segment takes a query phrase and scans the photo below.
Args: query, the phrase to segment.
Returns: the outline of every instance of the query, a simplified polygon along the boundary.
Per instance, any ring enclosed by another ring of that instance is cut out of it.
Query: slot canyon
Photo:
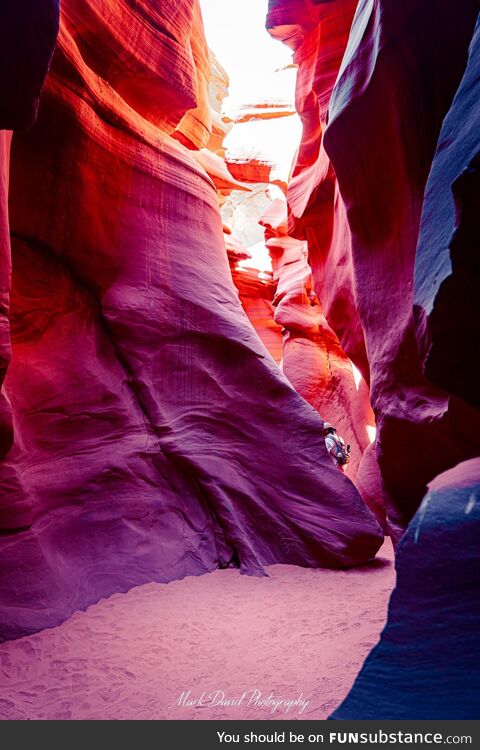
[[[473,719],[480,715],[480,335],[480,106],[480,11],[478,0],[264,0],[2,0],[0,21],[0,719]],[[351,457],[341,471],[327,450],[324,423],[335,425]],[[287,711],[250,698],[255,691],[295,702]]]

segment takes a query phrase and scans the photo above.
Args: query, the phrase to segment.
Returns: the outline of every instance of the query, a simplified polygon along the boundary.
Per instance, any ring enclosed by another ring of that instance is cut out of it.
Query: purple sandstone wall
[[[34,129],[14,136],[10,181],[13,272],[10,318],[13,357],[3,387],[13,414],[14,444],[0,464],[0,634],[6,639],[59,623],[71,613],[107,595],[149,581],[167,581],[233,564],[250,574],[262,574],[268,563],[342,567],[362,563],[374,556],[384,536],[351,482],[331,464],[324,447],[321,417],[291,388],[255,334],[241,306],[228,268],[215,187],[187,149],[168,135],[181,126],[188,142],[201,138],[200,115],[208,71],[194,68],[207,58],[197,5],[187,0],[159,4],[143,0],[140,14],[127,2],[63,0],[58,42]],[[195,121],[181,119],[192,107]],[[141,48],[131,44],[141,34]]]

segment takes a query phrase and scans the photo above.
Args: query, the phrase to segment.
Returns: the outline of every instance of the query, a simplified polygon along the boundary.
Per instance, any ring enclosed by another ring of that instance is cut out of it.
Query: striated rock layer
[[[50,60],[58,29],[58,0],[46,0],[40,5],[34,0],[26,0],[20,4],[15,0],[4,0],[0,8],[0,221],[0,389],[11,357],[9,319],[8,321],[11,270],[11,253],[9,235],[8,204],[8,191],[11,130],[28,127],[33,123],[37,113],[41,90]],[[13,438],[11,409],[2,389],[0,393],[0,460],[11,447]]]
[[[374,417],[370,407],[366,387],[358,394],[351,363],[342,350],[337,338],[326,322],[312,285],[311,269],[308,263],[306,243],[288,236],[285,201],[276,200],[269,208],[260,221],[266,229],[267,245],[271,255],[274,277],[277,282],[275,301],[275,320],[284,328],[284,349],[282,369],[297,391],[327,420],[335,424],[339,432],[353,448],[352,461],[349,467],[349,476],[355,473],[359,458],[369,443],[366,424],[374,425]]]
[[[11,272],[11,254],[9,232],[8,209],[8,190],[11,132],[7,131],[0,131],[0,387],[3,382],[11,357],[10,328],[8,316],[9,312]],[[0,393],[0,460],[12,446],[13,436],[10,406],[2,389]]]
[[[35,128],[14,138],[10,189],[13,266],[11,312],[13,358],[4,383],[13,414],[15,443],[0,465],[0,562],[1,638],[9,638],[52,625],[102,597],[147,581],[166,581],[234,564],[247,573],[262,574],[264,564],[283,562],[313,566],[349,566],[372,558],[382,541],[381,531],[350,481],[333,467],[324,448],[321,417],[290,387],[255,334],[242,309],[229,272],[215,186],[185,146],[169,137],[188,110],[206,111],[204,76],[193,67],[202,47],[195,2],[122,2],[63,0],[59,39]],[[190,118],[182,135],[192,139],[199,131]]]
[[[479,715],[479,596],[480,570],[478,549],[480,458],[480,421],[478,393],[478,311],[474,308],[480,279],[477,256],[479,203],[478,54],[477,2],[391,3],[381,0],[331,3],[272,0],[268,23],[274,35],[294,47],[299,69],[297,104],[304,123],[304,136],[289,192],[291,234],[307,240],[316,289],[330,322],[348,353],[369,380],[377,424],[378,473],[370,447],[365,453],[356,479],[361,492],[365,480],[385,493],[391,530],[397,543],[397,586],[390,602],[388,621],[380,641],[368,657],[349,695],[330,718],[337,719],[473,719]],[[419,501],[428,485],[429,490],[418,510]]]
[[[235,263],[231,266],[233,282],[238,292],[240,301],[247,316],[260,339],[276,363],[280,365],[283,354],[283,346],[282,327],[275,322],[273,303],[276,285],[271,274],[261,274],[261,278],[256,268],[240,267]]]
[[[451,337],[438,332],[449,313],[441,312],[432,317],[433,347],[425,374],[423,370],[429,344],[429,332],[419,326],[413,311],[414,265],[424,193],[442,123],[463,74],[478,7],[474,0],[459,4],[450,0],[437,0],[435,8],[409,0],[394,4],[379,0],[327,3],[271,1],[267,23],[273,35],[293,46],[298,65],[297,106],[304,125],[304,134],[288,195],[291,214],[290,234],[307,240],[315,287],[327,318],[347,353],[370,383],[378,430],[376,448],[392,534],[398,539],[419,504],[427,482],[442,471],[480,452],[480,414],[465,401],[466,389],[448,382],[446,365],[435,364],[435,356]],[[469,286],[461,272],[450,286],[448,309],[452,317],[456,304],[463,304],[462,320],[466,320],[466,303],[459,303]],[[423,240],[437,239],[426,230],[430,220],[425,213]],[[430,244],[427,255],[436,253],[437,247]],[[446,389],[440,391],[425,375]],[[452,144],[447,131],[445,143]]]
[[[338,432],[351,447],[351,461],[345,469],[350,479],[354,481],[363,499],[375,514],[380,524],[385,527],[385,511],[381,498],[375,454],[371,451],[365,456],[375,433],[375,419],[370,405],[368,387],[358,372],[354,373],[351,362],[344,352],[336,335],[326,321],[317,297],[312,287],[311,269],[308,263],[306,243],[288,236],[286,202],[276,199],[261,218],[272,259],[274,278],[277,282],[275,298],[275,322],[283,327],[282,370],[297,391],[328,421],[337,427]]]

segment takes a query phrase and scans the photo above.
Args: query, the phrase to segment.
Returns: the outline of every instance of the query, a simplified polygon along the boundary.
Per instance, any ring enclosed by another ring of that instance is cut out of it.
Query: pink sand
[[[388,598],[395,581],[390,542],[384,544],[375,563],[346,571],[307,569],[284,565],[269,566],[269,578],[246,577],[235,570],[224,570],[163,585],[149,584],[115,595],[74,615],[61,626],[0,646],[0,718],[9,719],[215,719],[325,718],[345,696],[370,648],[376,643],[385,621]],[[267,698],[294,700],[301,696],[307,706],[263,706],[258,702]],[[242,699],[239,705],[211,705],[208,695],[221,690],[227,699]],[[204,706],[178,706],[181,694],[190,691],[189,698],[199,699],[205,691]],[[255,701],[254,689],[262,695]]]

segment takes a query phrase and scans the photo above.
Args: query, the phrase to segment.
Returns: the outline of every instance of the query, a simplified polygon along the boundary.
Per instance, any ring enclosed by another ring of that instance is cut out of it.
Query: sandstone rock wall
[[[247,573],[263,574],[265,564],[276,562],[342,566],[363,562],[375,554],[383,535],[351,483],[332,466],[324,448],[321,417],[293,391],[251,328],[233,286],[224,245],[216,188],[192,153],[171,134],[186,126],[182,135],[198,147],[197,135],[208,129],[206,72],[195,68],[195,61],[205,60],[196,2],[123,2],[63,0],[58,44],[45,87],[37,123],[30,133],[14,135],[10,181],[13,272],[10,318],[13,356],[3,385],[13,413],[14,445],[0,464],[0,561],[1,637],[13,637],[58,623],[75,610],[114,592],[151,580],[166,581],[234,564]]]
[[[0,387],[3,382],[11,357],[11,349],[9,316],[11,272],[11,255],[8,214],[8,190],[11,132],[3,130],[0,134]],[[13,438],[10,406],[2,389],[0,393],[0,460],[11,447]]]
[[[277,283],[275,299],[275,321],[284,327],[284,348],[282,369],[297,391],[328,421],[335,424],[339,432],[352,447],[352,460],[347,472],[352,479],[355,474],[362,454],[370,442],[367,425],[374,428],[375,420],[369,402],[368,389],[361,378],[356,382],[351,362],[343,351],[338,339],[326,321],[318,298],[313,289],[311,269],[308,263],[308,243],[288,237],[286,207],[283,201],[275,201],[260,220],[266,228],[267,246],[271,254],[274,276]]]
[[[36,117],[41,90],[53,49],[58,29],[58,0],[46,0],[40,5],[34,0],[27,0],[20,4],[14,0],[4,0],[0,9],[0,222],[0,389],[11,357],[9,310],[11,271],[11,256],[8,213],[8,192],[11,130],[30,127]],[[13,438],[11,408],[2,389],[0,393],[0,460],[11,447]]]
[[[439,0],[432,5],[410,1],[397,4],[374,1],[324,3],[271,1],[267,22],[272,34],[293,47],[298,65],[297,106],[304,123],[304,135],[289,190],[290,234],[307,240],[315,287],[327,318],[346,351],[370,383],[372,403],[377,420],[377,454],[392,533],[398,539],[417,508],[428,481],[443,470],[479,453],[480,414],[467,403],[465,387],[446,375],[448,367],[434,358],[450,341],[448,322],[442,335],[442,321],[457,315],[455,307],[464,305],[459,319],[465,321],[469,308],[461,300],[469,286],[462,269],[438,299],[430,330],[413,306],[414,266],[426,185],[442,124],[465,70],[478,4]],[[428,215],[427,201],[419,253],[418,283],[424,274],[431,285],[435,269],[428,259],[437,252],[440,232],[448,234],[454,225]],[[475,171],[464,179],[472,196]],[[468,87],[458,106],[468,112]],[[457,267],[470,263],[467,249]],[[439,309],[448,294],[449,313]],[[433,172],[427,196],[433,195],[435,176]],[[464,224],[471,222],[472,209],[469,203]],[[431,219],[441,229],[428,230]],[[435,342],[429,356],[429,335]]]
[[[283,334],[282,370],[294,387],[318,412],[323,418],[336,426],[338,433],[351,448],[351,460],[345,470],[381,525],[385,528],[385,510],[381,498],[381,489],[372,442],[375,435],[375,418],[370,405],[368,387],[358,371],[354,372],[352,363],[343,350],[337,337],[327,322],[312,283],[312,274],[308,259],[307,242],[288,237],[286,202],[277,199],[270,206],[261,219],[272,261],[274,279],[277,283],[274,300],[276,323],[282,326]]]
[[[480,529],[480,459],[473,459],[463,463],[435,478],[399,546],[396,563],[398,583],[389,603],[388,621],[378,644],[369,654],[351,691],[330,718],[339,720],[356,719],[448,720],[475,719],[480,713],[480,653],[478,639],[480,620],[480,567],[478,555],[478,536]]]
[[[470,45],[468,64],[452,105],[443,123],[425,192],[415,264],[415,278],[414,297],[418,338],[428,337],[425,370],[428,379],[480,409],[480,397],[478,385],[480,378],[480,354],[478,344],[480,337],[480,319],[477,302],[480,291],[480,270],[478,249],[478,239],[480,235],[479,205],[480,201],[480,110],[478,106],[480,91],[477,72],[480,65],[480,22],[479,19]]]

